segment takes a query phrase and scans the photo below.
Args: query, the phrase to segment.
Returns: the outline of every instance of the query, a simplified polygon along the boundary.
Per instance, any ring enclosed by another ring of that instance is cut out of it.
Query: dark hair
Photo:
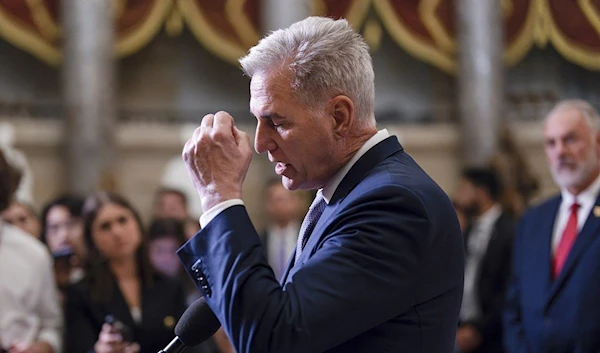
[[[169,194],[174,194],[180,197],[183,203],[187,206],[188,202],[188,199],[185,193],[179,189],[167,187],[162,187],[158,189],[156,193],[155,202],[159,202],[158,201],[162,195]]]
[[[9,163],[3,151],[0,148],[0,211],[4,211],[7,207],[8,208],[13,199],[14,194],[18,188],[22,175],[21,171],[16,168]]]
[[[64,195],[52,200],[45,205],[42,211],[41,218],[41,229],[40,240],[45,243],[47,242],[46,235],[47,217],[49,212],[53,207],[58,206],[63,207],[67,209],[71,217],[78,218],[78,219],[82,218],[82,212],[84,201],[84,199],[80,197],[71,195]]]
[[[93,242],[92,231],[92,226],[101,208],[108,204],[114,204],[125,208],[131,211],[142,235],[142,239],[136,255],[138,274],[141,278],[143,286],[150,287],[153,285],[154,281],[155,272],[149,260],[147,246],[144,240],[144,231],[140,217],[137,211],[122,196],[112,193],[103,191],[95,193],[87,198],[83,206],[82,217],[84,224],[84,239],[89,251],[87,266],[87,276],[90,282],[90,290],[93,300],[103,303],[108,302],[113,295],[114,287],[113,275],[104,256],[99,251]]]
[[[183,245],[186,241],[186,236],[184,228],[184,222],[173,218],[160,218],[152,221],[148,232],[148,238],[149,242],[159,239],[170,238],[175,238],[179,246]],[[177,277],[182,285],[186,295],[190,293],[196,293],[197,290],[194,282],[190,280],[188,274],[181,268]]]
[[[186,238],[183,223],[177,219],[169,218],[164,219],[156,219],[151,222],[148,233],[148,237],[149,241],[153,241],[153,240],[172,237],[175,238],[180,245],[184,243]]]
[[[462,176],[477,187],[482,188],[487,192],[494,201],[499,201],[503,191],[503,188],[500,180],[497,174],[493,170],[489,168],[477,167],[472,167],[463,169]]]

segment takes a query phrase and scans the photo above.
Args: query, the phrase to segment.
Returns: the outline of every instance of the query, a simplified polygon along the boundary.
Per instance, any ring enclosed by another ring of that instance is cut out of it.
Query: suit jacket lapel
[[[113,277],[114,283],[114,293],[111,299],[108,304],[107,310],[109,314],[113,315],[113,316],[133,330],[135,323],[133,319],[128,305],[121,291],[117,281]]]
[[[300,264],[304,263],[311,255],[314,249],[319,243],[322,234],[327,224],[329,224],[338,207],[344,198],[360,181],[364,179],[365,175],[378,164],[393,154],[403,149],[395,136],[391,136],[377,144],[365,153],[352,167],[339,185],[312,232],[302,253],[298,260]],[[289,274],[287,270],[285,278]]]
[[[465,254],[468,255],[468,242],[470,238],[470,234],[473,228],[472,223],[470,221],[463,233],[463,243]]]
[[[279,279],[281,285],[287,282],[287,279],[289,275],[290,271],[293,267],[295,262],[295,258],[296,250],[295,247],[289,259],[286,267],[283,273],[283,275],[281,279]]]
[[[500,245],[498,242],[498,235],[500,231],[500,224],[506,216],[503,211],[494,223],[484,254],[480,261],[479,267],[476,276],[476,283],[480,283],[480,279],[484,271],[486,264],[494,251],[498,251]],[[468,233],[464,235],[465,249],[465,254],[468,254],[468,242],[469,238]]]
[[[529,279],[533,282],[530,288],[539,289],[538,298],[547,298],[549,293],[552,282],[551,277],[552,252],[551,247],[554,225],[559,206],[561,201],[561,197],[556,197],[546,205],[545,209],[541,210],[538,220],[539,228],[539,232],[533,235],[530,240],[526,240],[527,248],[536,252],[535,261],[528,262],[533,268],[528,273],[536,274]],[[535,251],[539,248],[539,252]]]
[[[595,204],[590,213],[583,227],[577,237],[569,254],[562,270],[559,275],[555,280],[552,286],[552,290],[548,302],[549,305],[551,301],[556,295],[567,279],[572,273],[576,265],[589,247],[590,242],[595,239],[600,225],[600,217],[595,215],[594,208],[600,206],[600,197],[598,197]]]

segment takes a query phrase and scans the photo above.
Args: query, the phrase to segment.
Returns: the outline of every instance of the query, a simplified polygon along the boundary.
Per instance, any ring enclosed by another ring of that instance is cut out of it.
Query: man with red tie
[[[568,100],[559,103],[546,117],[544,128],[545,151],[553,178],[561,190],[560,194],[526,212],[518,226],[514,249],[513,276],[509,287],[504,318],[505,344],[508,352],[600,352],[600,256],[600,116],[589,103],[578,100]]]

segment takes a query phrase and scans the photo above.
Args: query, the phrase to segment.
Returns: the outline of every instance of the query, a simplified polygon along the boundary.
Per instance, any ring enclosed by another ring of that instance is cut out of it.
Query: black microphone
[[[209,339],[220,327],[220,323],[208,305],[203,297],[201,297],[191,304],[182,315],[175,327],[174,331],[176,336],[165,348],[157,353],[180,353],[187,347],[193,347]]]

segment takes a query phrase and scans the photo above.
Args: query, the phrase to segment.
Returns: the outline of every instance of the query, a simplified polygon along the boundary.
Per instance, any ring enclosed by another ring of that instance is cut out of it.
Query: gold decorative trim
[[[0,6],[0,35],[15,46],[30,53],[51,65],[58,66],[61,60],[61,52],[40,37],[21,27],[13,16],[5,11]]]
[[[582,9],[584,14],[590,23],[594,28],[600,36],[600,10],[595,7],[592,3],[592,0],[578,0],[578,4]]]
[[[172,10],[165,23],[165,30],[168,36],[173,37],[180,35],[182,33],[184,25],[182,16],[179,11],[177,7],[174,6]]]
[[[534,40],[538,47],[542,48],[546,47],[549,39],[548,35],[549,31],[549,24],[547,20],[546,20],[550,15],[546,13],[548,11],[544,5],[544,0],[535,0],[537,18],[536,18],[533,30],[533,34]]]
[[[113,2],[113,11],[115,18],[119,18],[124,12],[126,8],[128,0],[112,0]]]
[[[418,12],[427,30],[431,33],[434,40],[440,48],[447,52],[452,53],[456,53],[456,45],[455,41],[445,29],[436,14],[436,10],[442,0],[421,0],[419,4]]]
[[[312,2],[311,13],[315,16],[326,16],[327,14],[328,8],[324,0],[313,0]]]
[[[239,37],[246,46],[250,47],[258,43],[261,37],[260,33],[258,32],[244,12],[244,5],[247,0],[228,0],[225,4],[225,13],[227,18]]]
[[[216,55],[237,66],[239,66],[238,59],[246,54],[246,49],[240,45],[220,36],[208,23],[200,9],[193,4],[191,0],[178,0],[179,9],[190,29],[197,39],[204,45],[206,49],[210,51]]]
[[[600,70],[600,50],[595,52],[577,44],[575,44],[562,33],[554,21],[547,1],[540,0],[545,8],[546,19],[549,27],[549,36],[550,40],[559,52],[568,60],[585,68],[592,70]]]
[[[349,8],[343,17],[345,18],[354,30],[358,31],[362,24],[367,14],[370,9],[372,4],[372,0],[350,0],[351,4]],[[313,0],[312,5],[311,13],[315,16],[328,16],[328,8],[326,2],[323,0]]]
[[[372,0],[353,0],[350,7],[346,13],[345,17],[349,23],[354,29],[358,31],[362,24],[371,6]]]
[[[535,27],[540,15],[538,2],[540,0],[532,0],[529,7],[525,22],[521,30],[517,35],[513,43],[506,48],[503,57],[506,64],[512,67],[522,60],[532,47],[535,40]]]
[[[26,0],[25,3],[28,7],[35,25],[40,29],[41,35],[50,41],[56,40],[60,35],[61,32],[59,28],[53,20],[48,10],[41,0]]]
[[[373,2],[377,11],[389,33],[396,42],[408,52],[418,58],[435,66],[448,73],[456,73],[456,63],[452,58],[436,48],[432,46],[425,44],[413,35],[402,23],[397,17],[393,8],[388,0],[374,0]]]
[[[125,35],[116,44],[115,50],[117,55],[121,57],[131,54],[137,51],[147,44],[159,31],[162,27],[173,6],[173,0],[155,0],[149,14],[145,19],[140,27]]]
[[[381,23],[377,20],[373,19],[368,19],[365,23],[363,31],[363,36],[365,40],[368,44],[370,48],[373,52],[377,51],[380,47],[383,36],[383,32]]]
[[[502,10],[505,17],[508,18],[511,16],[514,11],[514,0],[501,0],[500,2],[500,6]]]

